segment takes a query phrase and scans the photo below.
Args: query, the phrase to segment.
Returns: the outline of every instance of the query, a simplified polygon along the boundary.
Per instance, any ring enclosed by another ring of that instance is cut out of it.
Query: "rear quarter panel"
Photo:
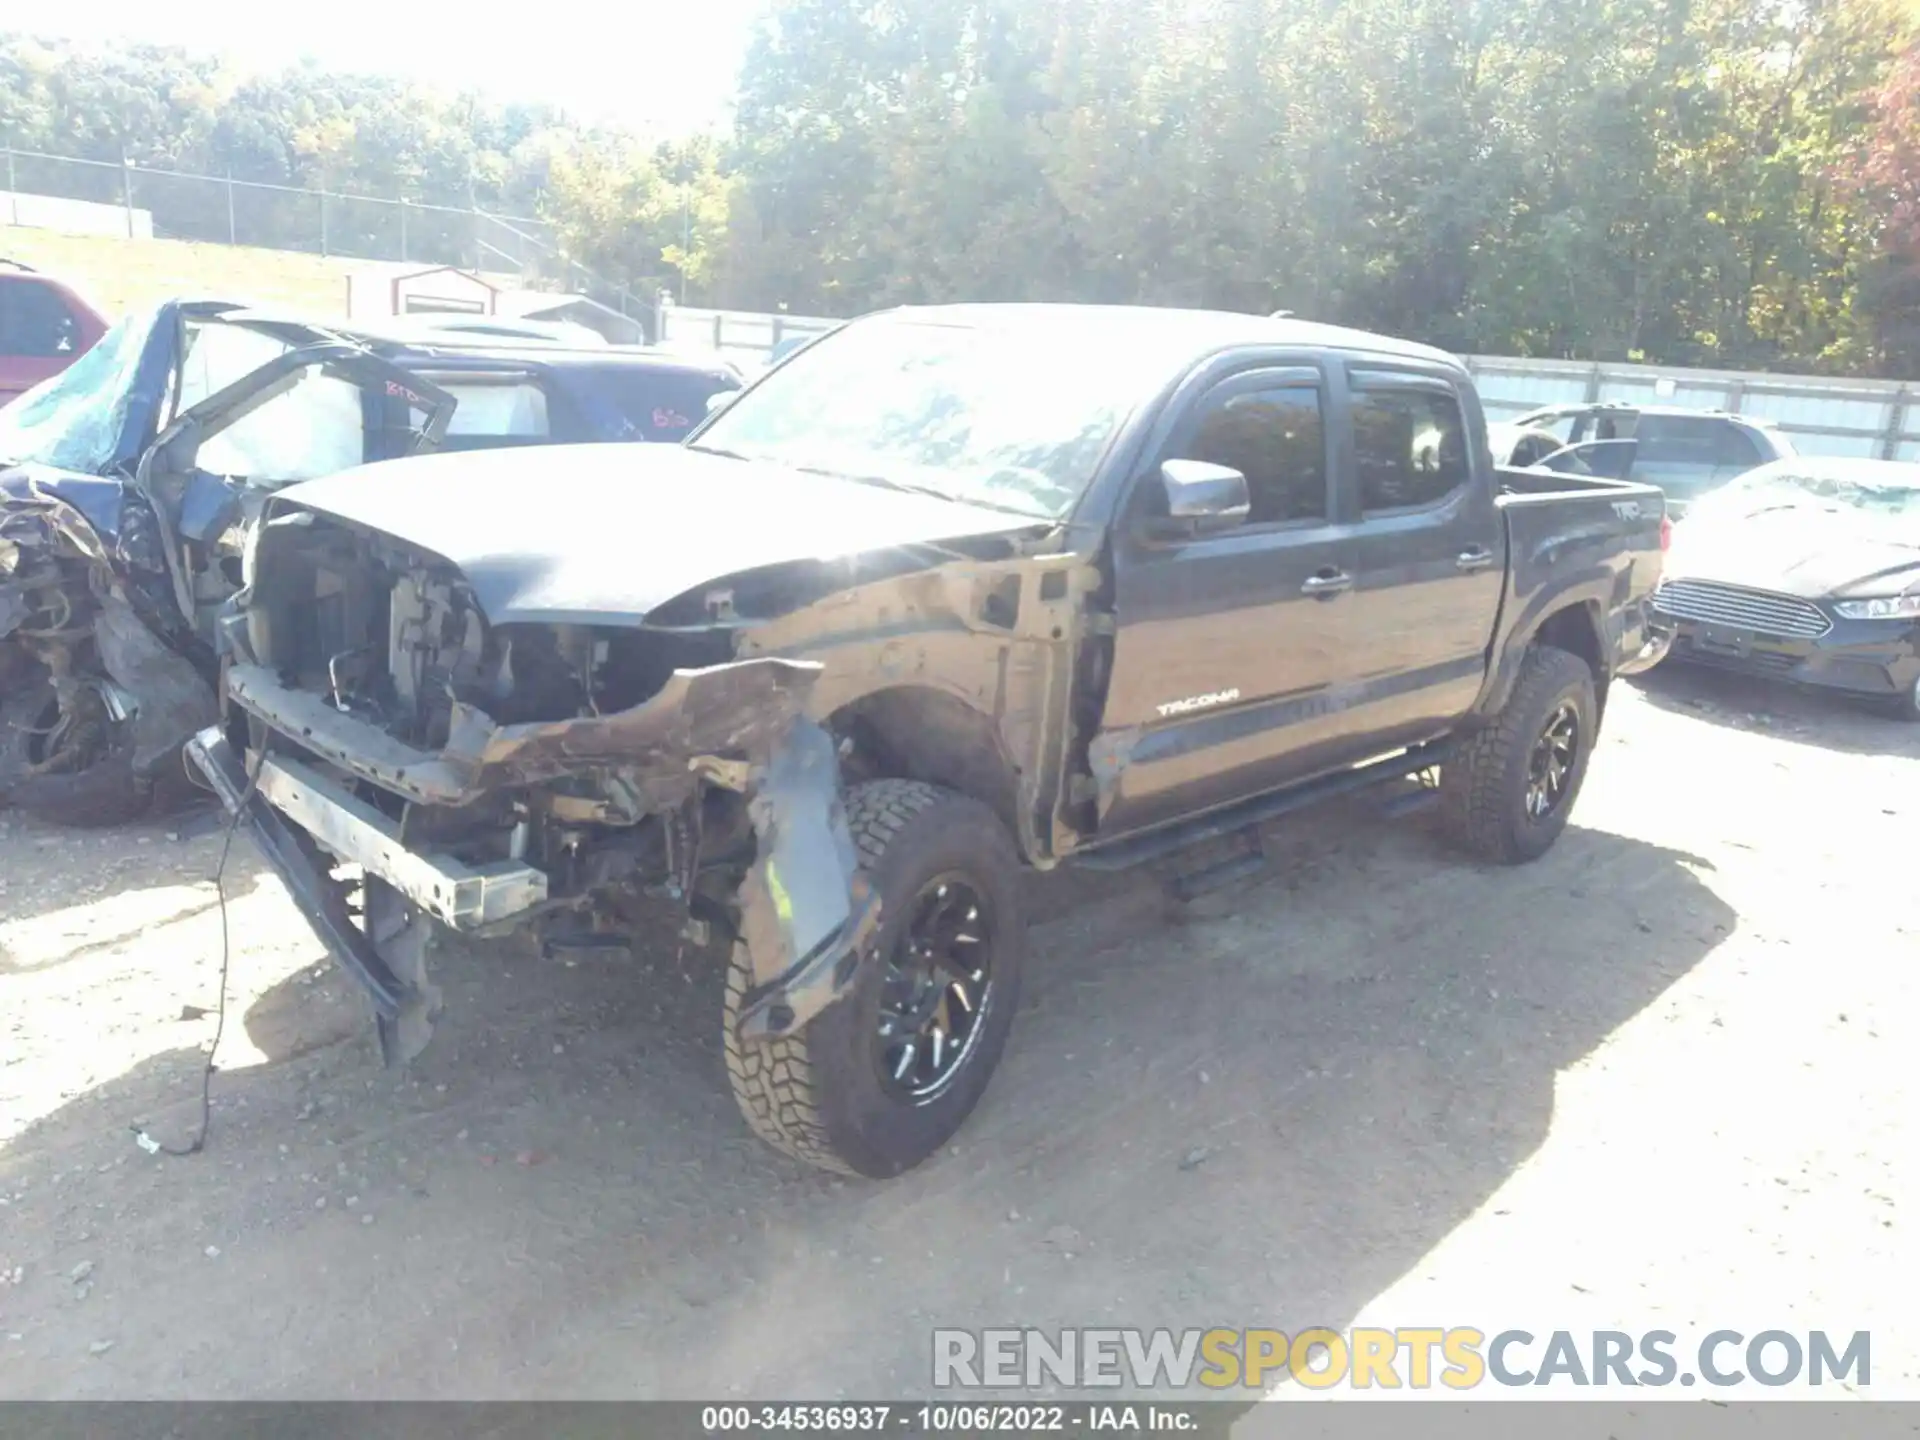
[[[1585,608],[1599,634],[1602,684],[1647,641],[1651,598],[1661,573],[1660,535],[1665,504],[1660,491],[1651,485],[1501,469],[1499,506],[1507,529],[1509,561],[1507,591],[1494,641],[1495,662],[1478,712],[1492,714],[1502,708],[1527,648],[1548,618],[1570,607]]]

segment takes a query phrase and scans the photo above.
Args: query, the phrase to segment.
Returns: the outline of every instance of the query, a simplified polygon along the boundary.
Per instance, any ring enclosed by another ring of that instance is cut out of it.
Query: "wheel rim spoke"
[[[882,1086],[897,1100],[916,1105],[929,1103],[945,1091],[970,1057],[992,991],[993,923],[981,889],[964,878],[949,875],[926,884],[905,908],[909,919],[887,956],[874,1042]]]
[[[1558,707],[1542,728],[1528,759],[1528,777],[1524,809],[1531,820],[1542,820],[1562,804],[1570,788],[1570,781],[1579,758],[1580,724],[1578,712],[1570,702]]]

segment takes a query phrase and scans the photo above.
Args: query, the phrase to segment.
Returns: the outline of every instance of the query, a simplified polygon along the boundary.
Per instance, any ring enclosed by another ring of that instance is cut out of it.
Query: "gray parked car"
[[[1796,454],[1791,442],[1768,421],[1729,413],[1604,402],[1547,408],[1528,413],[1510,424],[1489,426],[1495,462],[1524,467],[1539,464],[1557,449],[1586,442],[1630,439],[1636,442],[1631,479],[1657,486],[1666,493],[1668,514],[1677,519],[1690,503],[1749,470]]]

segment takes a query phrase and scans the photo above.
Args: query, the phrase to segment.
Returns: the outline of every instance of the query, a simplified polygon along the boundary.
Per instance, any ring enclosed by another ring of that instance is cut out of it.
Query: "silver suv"
[[[1561,447],[1595,441],[1632,439],[1637,442],[1630,479],[1659,486],[1668,496],[1668,513],[1678,519],[1692,501],[1754,467],[1797,454],[1789,440],[1768,421],[1735,414],[1653,406],[1635,406],[1614,402],[1545,408],[1523,415],[1509,426],[1496,427],[1496,462],[1523,466],[1536,464]]]

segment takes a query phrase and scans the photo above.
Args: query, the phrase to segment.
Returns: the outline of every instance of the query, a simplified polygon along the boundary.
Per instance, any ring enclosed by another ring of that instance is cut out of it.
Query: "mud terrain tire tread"
[[[743,943],[735,943],[729,960],[723,1009],[723,1043],[730,1084],[743,1117],[757,1137],[786,1154],[821,1169],[856,1177],[875,1174],[872,1164],[862,1164],[835,1140],[825,1110],[823,1044],[842,1043],[838,1025],[823,1025],[855,1002],[850,994],[797,1034],[775,1041],[744,1045],[737,1037],[737,1021],[752,983],[750,961]],[[935,810],[951,810],[957,823],[990,823],[1006,840],[1005,862],[1017,871],[1018,862],[1004,828],[985,806],[956,792],[919,781],[888,779],[852,786],[846,797],[847,821],[864,870],[883,885],[883,861],[904,831],[915,821]],[[1017,1002],[1017,953],[1003,1000]],[[981,1056],[990,1071],[997,1058],[997,1052]],[[1018,926],[1018,915],[1006,918]]]
[[[1443,830],[1456,845],[1482,861],[1511,865],[1534,860],[1554,843],[1576,798],[1595,742],[1597,725],[1592,671],[1578,655],[1541,643],[1528,650],[1507,703],[1495,720],[1462,739],[1460,747],[1442,766],[1440,815]],[[1517,821],[1516,802],[1531,749],[1553,706],[1571,691],[1581,698],[1581,749],[1571,791],[1543,828],[1531,831]]]

